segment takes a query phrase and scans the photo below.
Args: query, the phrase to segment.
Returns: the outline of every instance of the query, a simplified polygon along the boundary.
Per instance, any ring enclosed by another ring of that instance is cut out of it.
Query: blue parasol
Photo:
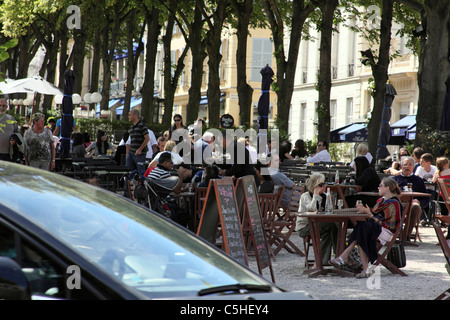
[[[64,95],[62,103],[62,109],[61,132],[61,143],[60,158],[63,159],[68,158],[70,153],[70,141],[73,125],[73,103],[72,98],[74,79],[75,78],[73,70],[66,70],[64,76]]]

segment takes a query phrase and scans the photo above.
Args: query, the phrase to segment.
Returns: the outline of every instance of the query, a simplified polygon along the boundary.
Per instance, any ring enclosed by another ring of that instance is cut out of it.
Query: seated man
[[[148,179],[155,184],[160,187],[164,188],[169,191],[176,193],[180,193],[183,181],[191,175],[191,170],[186,169],[180,166],[176,171],[178,176],[172,176],[170,171],[172,170],[173,166],[172,156],[170,152],[163,152],[160,155],[159,160],[157,167],[152,170],[148,176]],[[172,219],[178,223],[186,227],[189,219],[189,213],[186,208],[182,208],[175,204],[169,202],[168,205],[172,212]]]
[[[330,162],[331,162],[331,156],[328,151],[328,149],[327,151],[328,145],[327,141],[319,141],[317,144],[316,150],[317,152],[306,159],[307,163]]]
[[[276,154],[269,154],[268,156],[271,160],[269,164],[269,168],[268,169],[271,177],[275,185],[284,185],[285,187],[282,197],[282,204],[283,208],[288,208],[292,192],[292,187],[294,186],[294,182],[282,172],[279,169],[280,157]]]
[[[414,164],[414,160],[411,156],[406,156],[402,158],[401,169],[401,174],[393,177],[398,184],[402,191],[410,182],[412,184],[412,188],[414,192],[428,193],[423,179],[413,174]],[[408,226],[405,226],[407,232],[407,236],[409,237],[415,224],[419,218],[421,214],[423,208],[427,208],[429,204],[429,197],[419,197],[413,199],[411,213],[410,222]]]

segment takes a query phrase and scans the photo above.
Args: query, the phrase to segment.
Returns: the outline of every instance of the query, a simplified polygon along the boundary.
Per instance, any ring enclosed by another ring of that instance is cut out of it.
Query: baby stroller
[[[187,226],[188,217],[186,214],[185,210],[177,205],[175,199],[170,194],[172,190],[158,184],[151,179],[147,179],[138,175],[134,171],[131,175],[131,182],[134,186],[134,190],[130,190],[128,191],[138,203],[147,207],[184,226]]]

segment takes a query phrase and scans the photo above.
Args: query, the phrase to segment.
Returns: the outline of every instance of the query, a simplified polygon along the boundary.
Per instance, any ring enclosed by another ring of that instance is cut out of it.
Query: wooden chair
[[[275,193],[267,194],[260,194],[258,195],[260,203],[261,213],[263,217],[263,222],[267,238],[270,245],[276,245],[276,248],[273,252],[274,255],[278,254],[284,247],[289,253],[297,253],[304,257],[304,253],[289,239],[295,229],[296,223],[296,217],[287,212],[285,214],[282,218],[276,219],[278,210],[281,206],[281,200],[284,189],[284,187],[278,189]]]
[[[450,248],[442,231],[441,226],[434,221],[433,220],[432,224],[435,230],[439,243],[440,246],[443,252],[446,262],[446,263],[450,264]]]
[[[438,184],[439,190],[442,197],[443,202],[447,208],[448,212],[450,212],[450,194],[449,190],[450,186],[450,179],[448,179],[438,178],[437,182]],[[438,202],[437,205],[439,204]]]
[[[395,274],[399,274],[403,276],[407,276],[408,275],[386,258],[393,245],[398,241],[402,241],[402,239],[398,239],[402,230],[404,221],[406,215],[407,207],[405,204],[403,207],[403,212],[401,220],[398,227],[394,233],[391,240],[384,245],[380,247],[378,251],[378,255],[377,259],[373,265],[373,268],[381,264],[385,267],[391,272]]]
[[[206,195],[208,188],[206,187],[196,187],[195,189],[194,204],[194,226],[196,231],[197,229],[198,223],[197,218],[201,215],[206,196]]]
[[[305,187],[303,186],[298,185],[294,185],[292,189],[292,192],[288,208],[289,211],[292,215],[299,211],[299,203],[301,196],[305,191]],[[311,237],[310,236],[303,238],[303,244],[305,259],[305,268],[308,269],[314,264],[314,259],[309,259],[309,250],[312,245]]]

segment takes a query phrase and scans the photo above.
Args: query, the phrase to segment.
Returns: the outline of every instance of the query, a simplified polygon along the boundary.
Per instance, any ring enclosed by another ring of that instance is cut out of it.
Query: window
[[[306,137],[306,129],[308,121],[307,120],[307,104],[305,103],[301,103],[301,107],[300,112],[301,113],[300,120],[302,124],[300,128],[300,134],[301,138],[305,139]]]
[[[346,118],[347,122],[345,123],[349,124],[353,122],[353,98],[347,98],[346,105]]]
[[[262,77],[260,73],[260,70],[267,65],[272,66],[273,49],[273,45],[270,39],[266,38],[254,38],[252,41],[252,56],[251,77],[251,81],[261,81]]]
[[[85,283],[80,283],[80,289],[70,289],[68,285],[71,282],[66,279],[73,274],[68,270],[69,263],[65,264],[58,261],[46,254],[44,248],[27,240],[23,237],[1,222],[0,223],[0,256],[11,258],[21,266],[22,270],[30,285],[32,295],[44,296],[50,298],[75,299],[98,299],[86,288]]]
[[[332,130],[336,128],[337,112],[337,101],[335,100],[331,100],[330,103],[330,130]]]

